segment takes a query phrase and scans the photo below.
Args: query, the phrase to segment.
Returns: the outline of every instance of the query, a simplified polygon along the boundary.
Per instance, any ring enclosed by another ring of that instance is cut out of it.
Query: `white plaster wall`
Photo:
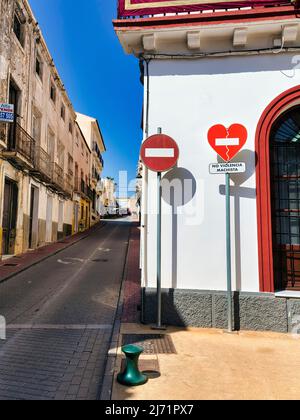
[[[208,165],[217,161],[216,153],[208,146],[207,133],[210,127],[216,124],[222,124],[228,127],[234,123],[245,124],[249,134],[248,142],[239,160],[246,160],[249,173],[242,179],[235,178],[236,184],[232,184],[237,198],[232,198],[233,285],[235,289],[252,292],[259,292],[256,196],[255,195],[256,179],[254,171],[255,165],[255,133],[260,116],[271,101],[284,91],[300,83],[300,70],[296,68],[291,54],[257,56],[201,59],[195,60],[155,60],[150,63],[150,134],[155,134],[158,127],[163,127],[163,132],[171,136],[178,142],[180,149],[179,167],[184,168],[191,172],[196,181],[197,189],[194,197],[182,210],[186,211],[194,205],[198,210],[196,217],[191,217],[185,214],[179,215],[177,220],[172,217],[171,206],[163,201],[162,243],[163,287],[209,290],[226,290],[225,213],[225,198],[221,193],[225,180],[223,175],[209,175]],[[156,197],[155,174],[149,172],[149,182],[155,182],[149,189],[148,210],[149,214],[147,236],[147,259],[146,286],[155,287],[156,279]]]

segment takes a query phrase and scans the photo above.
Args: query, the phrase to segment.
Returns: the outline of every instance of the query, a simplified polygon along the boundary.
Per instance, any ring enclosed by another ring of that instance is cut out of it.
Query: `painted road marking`
[[[240,142],[240,139],[238,138],[217,138],[215,141],[216,146],[239,146]]]
[[[175,150],[172,148],[147,148],[145,152],[145,157],[148,158],[173,158],[175,155]]]
[[[75,324],[62,324],[58,325],[52,324],[10,324],[6,326],[7,331],[8,330],[111,330],[113,326],[114,325],[108,324],[81,324],[83,325]]]

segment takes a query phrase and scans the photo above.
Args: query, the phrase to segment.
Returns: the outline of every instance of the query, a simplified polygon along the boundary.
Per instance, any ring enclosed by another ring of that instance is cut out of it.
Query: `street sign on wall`
[[[0,104],[0,122],[9,123],[13,123],[14,121],[14,105],[10,104]]]
[[[215,163],[210,165],[210,174],[214,175],[215,174],[223,174],[230,173],[228,174],[245,173],[246,171],[246,165],[244,162],[238,163],[232,163],[228,162],[230,163]]]
[[[166,135],[162,134],[158,134],[150,137],[143,143],[141,151],[141,157],[143,161],[147,168],[155,172],[165,172],[173,168],[176,164],[179,158],[179,148],[176,142],[170,137]]]
[[[248,134],[246,127],[240,124],[234,124],[227,128],[223,125],[219,124],[211,127],[208,133],[208,140],[210,145],[215,151],[224,161],[228,162],[232,160],[241,150],[247,142]]]

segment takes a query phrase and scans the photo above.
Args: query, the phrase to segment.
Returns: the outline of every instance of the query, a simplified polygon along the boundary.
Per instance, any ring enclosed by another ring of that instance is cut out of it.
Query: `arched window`
[[[273,253],[273,261],[275,290],[300,290],[300,106],[296,106],[281,115],[272,126],[270,137],[270,168],[272,223]]]

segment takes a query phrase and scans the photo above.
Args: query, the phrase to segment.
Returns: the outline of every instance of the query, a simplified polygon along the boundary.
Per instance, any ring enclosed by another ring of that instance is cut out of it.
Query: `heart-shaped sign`
[[[240,124],[234,124],[227,128],[221,124],[211,127],[208,133],[208,140],[210,145],[215,151],[224,161],[228,162],[232,160],[240,151],[244,146],[248,138],[248,133],[246,127]]]

